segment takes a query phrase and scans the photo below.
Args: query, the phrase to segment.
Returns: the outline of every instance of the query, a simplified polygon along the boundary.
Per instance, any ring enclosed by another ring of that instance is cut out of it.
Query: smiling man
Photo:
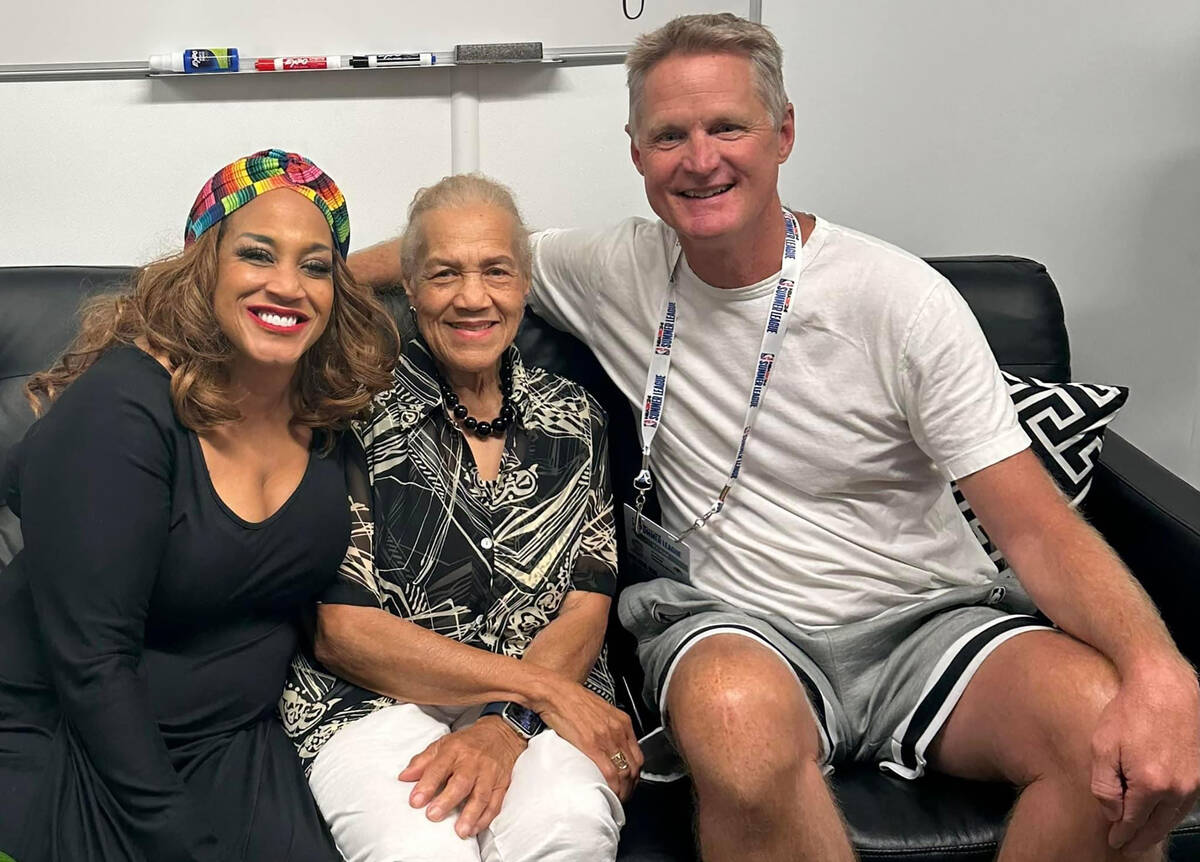
[[[853,853],[823,775],[836,761],[865,760],[913,780],[928,768],[970,778],[1006,780],[1020,787],[1001,859],[1157,859],[1165,833],[1191,808],[1200,782],[1200,691],[1152,605],[1110,549],[1069,507],[1030,451],[992,354],[971,312],[952,286],[919,259],[874,238],[783,207],[775,184],[795,140],[795,118],[783,88],[781,50],[768,29],[730,14],[681,17],[638,40],[628,59],[630,153],[659,220],[632,218],[603,231],[548,230],[535,237],[531,302],[543,316],[586,341],[641,416],[644,468],[638,491],[657,481],[662,525],[629,510],[631,553],[659,576],[623,591],[621,620],[637,637],[648,690],[694,779],[699,805],[699,838],[705,860],[843,860]],[[1002,582],[956,507],[947,483],[954,479],[1020,578]],[[375,282],[395,281],[394,249],[383,245],[351,262]]]

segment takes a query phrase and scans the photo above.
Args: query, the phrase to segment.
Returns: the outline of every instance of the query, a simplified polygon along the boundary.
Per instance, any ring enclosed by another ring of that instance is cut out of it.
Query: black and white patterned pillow
[[[1001,371],[1016,408],[1019,422],[1032,441],[1032,448],[1074,507],[1080,504],[1090,490],[1093,470],[1101,452],[1104,430],[1127,400],[1129,388],[1100,384],[1076,383],[1050,383]],[[997,567],[1001,575],[1011,575],[1011,570],[998,548],[992,543],[955,482],[950,485],[956,502],[975,535]]]

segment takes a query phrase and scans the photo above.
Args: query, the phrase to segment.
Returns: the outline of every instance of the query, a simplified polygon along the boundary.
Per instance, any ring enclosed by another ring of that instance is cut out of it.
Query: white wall
[[[752,0],[541,0],[442,0],[436,3],[341,0],[334,6],[319,0],[289,0],[286,7],[263,6],[262,24],[248,13],[246,0],[205,0],[202,4],[141,0],[42,0],[5,4],[6,33],[16,35],[0,44],[0,64],[23,64],[145,60],[150,54],[193,47],[237,46],[242,57],[347,53],[441,51],[457,44],[541,41],[546,48],[627,45],[642,31],[656,27],[678,15],[699,12],[729,11],[746,16],[752,8]]]
[[[387,236],[403,221],[402,203],[418,185],[449,172],[449,70],[421,69],[392,73],[269,74],[253,80],[176,78],[77,82],[0,83],[0,115],[8,121],[0,131],[0,164],[6,189],[24,206],[0,208],[0,264],[136,264],[181,246],[185,219],[198,190],[214,171],[234,158],[274,145],[309,155],[338,181],[349,202],[353,245],[358,246]]]
[[[781,182],[786,202],[890,239],[920,254],[1013,253],[1044,261],[1064,294],[1077,378],[1127,384],[1133,393],[1117,429],[1162,463],[1200,487],[1200,129],[1200,5],[1193,0],[1158,0],[1135,10],[1108,0],[908,0],[904,3],[765,0],[763,15],[785,45],[790,91],[798,109],[800,140]],[[413,189],[449,172],[449,69],[368,75],[265,76],[261,79],[0,83],[0,170],[9,205],[0,209],[0,265],[138,263],[177,245],[192,197],[212,169],[254,149],[275,144],[309,154],[339,180],[350,202],[354,247],[392,235]],[[572,68],[504,68],[483,73],[480,89],[481,166],[514,186],[534,224],[596,224],[648,210],[621,131],[625,109],[622,71],[616,66]]]
[[[912,0],[902,2],[769,2],[763,18],[784,36],[789,88],[799,115],[800,142],[781,180],[787,201],[886,238],[922,255],[1010,253],[1044,261],[1062,293],[1072,343],[1074,378],[1129,385],[1132,395],[1115,428],[1168,468],[1200,487],[1200,4],[1193,0],[1163,0],[1137,5],[1100,0]]]

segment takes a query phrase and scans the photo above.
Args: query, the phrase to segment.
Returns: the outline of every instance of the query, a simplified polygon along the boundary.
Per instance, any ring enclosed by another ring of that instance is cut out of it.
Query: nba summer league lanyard
[[[790,211],[783,209],[786,234],[780,275],[763,332],[754,380],[750,394],[740,441],[729,477],[711,507],[673,540],[680,543],[692,532],[702,527],[723,508],[727,496],[738,480],[748,441],[766,390],[774,361],[781,348],[789,323],[792,294],[802,267],[803,250],[798,221]],[[664,309],[659,324],[647,377],[641,426],[642,456],[641,469],[633,483],[636,493],[636,522],[640,529],[646,493],[654,486],[649,467],[649,453],[658,428],[668,382],[673,344],[677,330],[675,290],[677,286],[681,249],[677,243]]]

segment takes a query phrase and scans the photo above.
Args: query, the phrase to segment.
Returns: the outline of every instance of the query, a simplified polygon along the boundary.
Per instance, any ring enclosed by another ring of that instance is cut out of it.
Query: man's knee
[[[1112,663],[1094,648],[1067,635],[1055,632],[1033,632],[1015,640],[1024,642],[1018,666],[1008,669],[1013,673],[1037,675],[1037,685],[1020,687],[1026,691],[1013,715],[1019,729],[1006,743],[1011,751],[1000,759],[1009,763],[1008,778],[1021,787],[1046,778],[1067,786],[1089,782],[1093,756],[1092,743],[1101,715],[1119,688],[1119,677]]]
[[[1055,682],[1047,696],[1049,702],[1043,705],[1038,730],[1033,741],[1034,751],[1044,764],[1042,775],[1054,772],[1085,782],[1089,780],[1093,756],[1092,743],[1101,715],[1118,691],[1120,680],[1115,668],[1105,656],[1086,644],[1072,641],[1064,652],[1063,660],[1054,672]]]
[[[821,735],[804,691],[789,667],[768,647],[739,635],[712,636],[689,650],[677,666],[668,691],[668,719],[672,733],[702,793],[706,787],[736,796],[742,803],[752,806],[759,797],[778,794],[781,781],[805,769],[819,769],[822,756]]]

